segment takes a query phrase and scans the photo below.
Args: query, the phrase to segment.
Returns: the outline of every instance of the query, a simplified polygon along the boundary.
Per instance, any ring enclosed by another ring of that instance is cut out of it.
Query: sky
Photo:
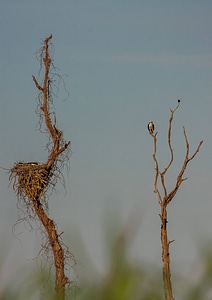
[[[0,30],[1,34],[0,79],[1,86],[0,107],[0,135],[1,141],[0,166],[10,170],[16,161],[34,161],[45,162],[48,156],[45,151],[46,137],[37,130],[36,100],[38,94],[31,75],[39,76],[39,66],[36,54],[44,39],[52,33],[54,48],[54,64],[65,81],[68,97],[63,89],[54,101],[59,129],[63,130],[65,140],[71,140],[72,152],[69,176],[64,169],[66,181],[66,194],[60,185],[49,201],[50,215],[57,223],[72,252],[86,269],[86,262],[82,254],[85,250],[91,262],[101,274],[107,269],[107,254],[105,248],[107,242],[106,229],[116,219],[120,227],[135,218],[139,219],[135,236],[130,246],[130,256],[132,260],[145,261],[161,265],[159,205],[153,191],[154,167],[152,158],[153,150],[153,141],[147,130],[147,123],[152,120],[158,133],[158,160],[162,171],[169,159],[167,144],[167,128],[170,112],[177,104],[177,100],[181,98],[181,104],[174,117],[173,128],[173,143],[175,162],[167,177],[168,190],[172,188],[185,155],[185,144],[182,127],[186,128],[192,155],[200,140],[204,140],[201,150],[188,167],[186,174],[187,180],[169,206],[169,238],[176,241],[171,246],[172,267],[179,273],[186,273],[194,264],[202,241],[210,240],[212,224],[211,183],[212,170],[211,103],[212,40],[211,36],[212,20],[211,15],[212,1],[155,1],[119,0],[115,1],[79,0],[11,1],[0,0]],[[29,233],[25,225],[15,228],[15,237],[11,229],[17,219],[16,196],[9,185],[8,172],[2,168],[0,172],[1,205],[0,214],[0,239],[5,247],[0,274],[9,278],[19,269],[31,263],[39,248],[39,232]]]

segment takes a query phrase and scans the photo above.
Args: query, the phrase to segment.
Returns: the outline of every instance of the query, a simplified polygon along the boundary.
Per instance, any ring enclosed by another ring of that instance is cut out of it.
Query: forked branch
[[[186,151],[184,161],[181,169],[179,173],[177,178],[175,187],[173,189],[169,194],[164,197],[164,201],[165,201],[167,205],[173,198],[177,192],[181,185],[183,181],[187,180],[187,178],[183,178],[183,176],[186,170],[187,166],[190,161],[194,159],[194,158],[197,154],[198,153],[203,142],[203,140],[200,141],[195,151],[192,156],[189,157],[189,144],[186,132],[185,127],[183,127],[183,131],[186,144]]]
[[[165,175],[168,170],[170,167],[174,159],[174,154],[171,143],[172,124],[173,119],[174,115],[174,114],[179,107],[180,103],[179,101],[178,104],[174,110],[171,110],[170,108],[171,113],[169,121],[168,134],[167,141],[168,139],[168,145],[170,153],[170,160],[166,167],[165,167],[163,172],[160,173],[161,178],[161,182],[164,192],[165,196],[167,195],[167,191],[165,183]]]

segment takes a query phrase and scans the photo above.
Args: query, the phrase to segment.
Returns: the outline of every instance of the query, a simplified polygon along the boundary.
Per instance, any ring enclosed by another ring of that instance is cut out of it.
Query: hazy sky
[[[212,20],[212,1],[136,1],[123,0],[115,1],[86,0],[34,1],[8,1],[0,0],[0,30],[1,34],[0,77],[1,86],[0,107],[0,135],[1,141],[0,166],[10,169],[15,161],[45,161],[47,157],[45,150],[45,137],[36,130],[37,118],[35,113],[37,92],[31,76],[39,74],[39,62],[36,58],[36,52],[39,48],[43,39],[53,33],[54,55],[54,64],[58,67],[61,74],[65,74],[66,87],[70,94],[64,102],[65,93],[61,93],[60,97],[55,99],[59,128],[63,130],[65,138],[72,143],[71,167],[69,176],[66,181],[67,194],[58,185],[58,193],[52,196],[49,202],[51,216],[66,233],[64,237],[73,253],[85,265],[80,254],[82,250],[75,240],[74,235],[80,236],[92,261],[100,272],[104,269],[106,255],[104,251],[105,242],[104,227],[116,216],[123,225],[130,215],[140,216],[139,229],[130,248],[132,259],[145,260],[161,264],[159,206],[153,190],[154,166],[152,159],[153,142],[147,131],[147,123],[153,119],[158,133],[158,155],[162,170],[169,158],[166,144],[167,126],[170,113],[169,109],[177,106],[177,99],[182,99],[181,105],[175,116],[173,132],[173,144],[176,161],[168,177],[169,189],[173,187],[176,175],[184,158],[185,148],[182,126],[186,127],[192,154],[201,139],[205,139],[199,155],[189,165],[186,175],[190,178],[184,184],[169,207],[169,239],[175,239],[175,243],[171,245],[172,267],[183,273],[193,264],[197,251],[197,246],[203,236],[207,239],[211,238],[212,218],[211,190],[212,164],[211,110],[212,84],[212,40],[211,36]],[[26,260],[34,257],[39,243],[36,234],[32,238],[25,228],[17,229],[16,233],[22,232],[19,236],[21,243],[12,236],[12,226],[17,219],[16,198],[10,186],[8,190],[8,174],[3,169],[0,174],[1,203],[0,214],[0,238],[5,244],[5,261],[2,269],[27,264]],[[23,252],[27,253],[25,257],[21,256]],[[29,239],[33,245],[29,247]],[[17,263],[17,256],[21,257]]]

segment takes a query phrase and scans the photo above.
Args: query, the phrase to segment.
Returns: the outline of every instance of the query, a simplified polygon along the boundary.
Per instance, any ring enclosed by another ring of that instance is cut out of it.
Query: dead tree
[[[189,144],[186,132],[185,127],[183,127],[183,131],[185,142],[186,148],[184,160],[181,167],[180,171],[176,179],[174,187],[170,192],[168,189],[165,180],[167,174],[174,160],[174,154],[171,142],[172,126],[173,118],[176,111],[180,105],[180,100],[178,100],[178,104],[175,109],[171,110],[171,114],[169,120],[167,141],[170,154],[170,159],[167,165],[161,173],[159,166],[158,160],[156,155],[157,153],[157,131],[155,134],[153,130],[149,130],[150,134],[153,138],[154,144],[153,160],[155,165],[154,191],[156,193],[161,212],[160,211],[161,229],[161,241],[162,251],[163,273],[163,277],[165,300],[174,300],[172,291],[172,287],[170,265],[170,259],[169,246],[175,240],[168,240],[168,234],[167,230],[168,224],[167,205],[172,201],[179,189],[182,183],[188,179],[184,175],[188,164],[198,153],[203,142],[204,141],[200,141],[194,153],[190,157],[189,148]],[[159,184],[162,189],[160,192]]]
[[[48,204],[46,195],[48,189],[56,184],[61,174],[61,165],[63,166],[70,157],[70,141],[66,142],[63,138],[63,132],[58,129],[57,126],[55,112],[53,112],[52,106],[53,102],[51,90],[51,86],[53,82],[52,78],[53,74],[51,68],[54,68],[49,48],[52,35],[51,35],[43,41],[43,45],[40,51],[40,63],[44,70],[44,78],[40,85],[34,75],[32,77],[36,87],[39,91],[38,102],[38,110],[40,128],[41,132],[45,131],[49,135],[49,140],[47,147],[49,151],[47,161],[44,163],[32,162],[20,162],[16,163],[11,170],[11,174],[10,179],[14,180],[13,188],[17,194],[19,201],[21,201],[26,208],[27,213],[34,217],[39,219],[42,224],[48,240],[48,244],[53,254],[56,278],[55,279],[55,287],[57,299],[65,299],[65,288],[67,284],[71,284],[65,273],[66,254],[59,234],[58,234],[56,225],[54,221],[48,217]]]

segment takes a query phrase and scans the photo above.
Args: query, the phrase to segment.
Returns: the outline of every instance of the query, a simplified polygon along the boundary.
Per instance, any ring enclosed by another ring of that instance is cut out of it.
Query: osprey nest
[[[45,203],[44,191],[46,190],[51,182],[51,178],[53,174],[52,168],[48,169],[46,164],[40,164],[36,162],[30,162],[26,163],[22,162],[17,162],[11,170],[10,180],[14,179],[13,188],[19,198],[27,201],[27,199],[34,201],[38,201],[42,197]]]

